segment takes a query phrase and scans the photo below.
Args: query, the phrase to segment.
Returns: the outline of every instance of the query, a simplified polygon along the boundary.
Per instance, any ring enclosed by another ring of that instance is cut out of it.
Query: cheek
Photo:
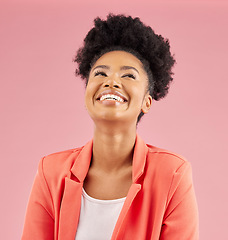
[[[137,85],[131,88],[131,93],[130,93],[132,97],[133,98],[137,101],[140,101],[141,103],[143,96],[144,98],[145,92],[145,87],[141,85]]]
[[[96,96],[98,89],[99,91],[99,86],[96,82],[92,81],[89,81],[86,87],[85,94],[85,100],[86,104],[88,104],[92,102],[94,102],[95,94]]]
[[[89,102],[92,100],[92,90],[90,84],[88,84],[86,88],[85,93],[84,99],[87,109],[88,107]]]
[[[93,93],[94,95],[95,86],[92,85],[94,85],[91,81],[89,82],[88,83],[86,87],[85,95],[88,96],[90,95],[90,97]]]

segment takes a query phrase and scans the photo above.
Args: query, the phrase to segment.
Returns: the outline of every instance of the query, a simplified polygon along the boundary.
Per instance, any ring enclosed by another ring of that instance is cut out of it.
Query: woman
[[[136,126],[142,116],[150,110],[152,99],[158,100],[166,95],[172,78],[171,69],[175,62],[170,52],[169,42],[160,35],[156,35],[150,27],[146,26],[138,18],[109,14],[107,20],[95,19],[95,26],[89,32],[84,41],[84,46],[78,50],[75,60],[79,66],[76,73],[86,80],[86,86],[85,101],[87,110],[94,123],[94,138],[83,147],[56,153],[44,157],[40,162],[28,205],[22,240],[47,240],[51,239],[68,240],[118,239],[133,240],[198,240],[198,213],[192,181],[190,164],[179,155],[150,145],[146,145],[136,132]]]

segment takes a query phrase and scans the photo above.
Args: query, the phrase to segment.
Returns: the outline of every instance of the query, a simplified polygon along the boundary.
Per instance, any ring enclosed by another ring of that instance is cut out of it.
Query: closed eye
[[[101,71],[96,71],[94,74],[94,76],[100,76],[98,75],[102,76],[105,76],[106,78],[107,74],[105,72]]]
[[[136,79],[135,75],[128,73],[130,74],[126,74],[121,77],[128,77],[134,79]]]

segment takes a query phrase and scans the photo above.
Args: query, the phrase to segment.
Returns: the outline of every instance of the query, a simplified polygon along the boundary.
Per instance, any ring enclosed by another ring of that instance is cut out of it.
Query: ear
[[[151,95],[148,94],[150,93],[146,93],[145,98],[144,96],[144,101],[143,102],[141,111],[145,114],[148,113],[152,103],[152,99]]]

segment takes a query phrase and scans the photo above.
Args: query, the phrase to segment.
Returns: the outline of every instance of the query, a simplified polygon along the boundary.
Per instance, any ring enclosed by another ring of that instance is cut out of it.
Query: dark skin
[[[135,140],[136,138],[136,129],[137,117],[142,110],[146,114],[151,107],[152,99],[147,89],[148,83],[147,75],[140,60],[130,53],[123,51],[112,51],[101,56],[94,64],[90,72],[88,84],[86,90],[85,99],[86,107],[94,123],[93,151],[91,164],[88,173],[84,182],[84,188],[88,195],[95,198],[104,200],[121,198],[126,196],[132,183],[132,164]]]

